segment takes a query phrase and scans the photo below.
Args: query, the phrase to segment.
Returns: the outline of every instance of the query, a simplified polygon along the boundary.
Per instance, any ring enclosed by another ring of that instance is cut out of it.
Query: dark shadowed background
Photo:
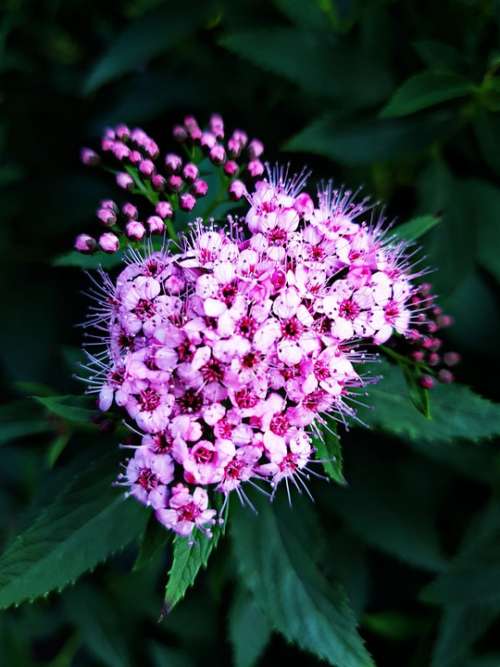
[[[105,175],[83,168],[78,160],[79,146],[95,144],[104,126],[118,122],[142,126],[166,149],[173,124],[192,111],[204,124],[213,110],[222,113],[229,128],[240,127],[265,142],[267,159],[288,161],[299,170],[306,163],[319,178],[331,178],[386,202],[388,217],[406,220],[420,214],[440,215],[443,221],[422,239],[428,263],[440,269],[430,276],[443,306],[456,320],[446,343],[464,356],[456,377],[486,399],[499,400],[500,326],[497,288],[500,274],[500,4],[494,0],[393,1],[387,0],[221,0],[217,2],[2,0],[0,11],[0,245],[1,251],[0,406],[0,544],[2,548],[29,520],[38,503],[58,491],[57,470],[85,457],[85,447],[114,447],[116,439],[95,429],[80,440],[65,423],[55,425],[29,395],[80,393],[81,388],[72,378],[82,334],[74,325],[84,318],[86,277],[77,269],[52,266],[54,258],[69,249],[77,232],[93,229],[98,199],[110,195],[112,183]],[[353,494],[314,485],[327,558],[323,568],[344,580],[369,650],[379,666],[500,667],[500,510],[495,496],[500,480],[500,458],[493,442],[443,442],[437,437],[401,439],[356,428],[344,437],[345,474]],[[234,593],[233,573],[239,565],[226,539],[185,601],[163,623],[158,623],[169,549],[155,553],[146,566],[130,573],[137,549],[133,545],[62,593],[0,613],[0,665],[10,667],[222,665],[320,664],[316,658],[272,633],[258,610],[245,608]],[[466,537],[473,541],[483,526],[476,557],[485,573],[469,596],[451,593],[438,603],[425,602],[419,592],[441,571]],[[463,433],[467,441],[467,409],[465,405]],[[295,521],[303,520],[299,502]]]

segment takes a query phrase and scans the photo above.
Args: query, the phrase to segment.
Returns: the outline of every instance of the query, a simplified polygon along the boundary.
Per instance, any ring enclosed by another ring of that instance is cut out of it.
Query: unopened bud
[[[183,186],[184,183],[182,178],[178,175],[173,174],[169,177],[168,181],[168,185],[171,190],[175,192],[177,192],[181,190]]]
[[[213,146],[210,150],[209,155],[211,161],[216,164],[220,164],[224,162],[226,156],[224,147],[222,145],[218,144]]]
[[[161,217],[157,215],[149,217],[147,221],[148,227],[151,234],[158,234],[163,232],[165,227],[164,223]]]
[[[159,217],[163,219],[167,218],[171,218],[173,215],[173,210],[170,202],[164,201],[159,201],[155,208],[155,211]]]
[[[166,180],[162,175],[158,174],[154,174],[151,178],[151,182],[154,189],[158,192],[162,192],[165,190],[166,184]]]
[[[195,181],[198,176],[199,172],[198,168],[195,164],[191,163],[187,163],[183,169],[183,175],[187,182],[191,182]]]
[[[439,381],[445,384],[453,383],[455,379],[453,374],[449,370],[445,369],[441,369],[438,373],[438,377]]]
[[[120,243],[118,237],[114,234],[110,232],[106,232],[100,236],[99,241],[99,245],[103,251],[109,253],[113,253],[117,251],[120,247]]]
[[[179,199],[180,209],[187,211],[191,211],[195,207],[196,203],[196,198],[192,195],[188,193],[183,193],[185,194],[180,195]]]
[[[131,176],[127,173],[123,172],[118,172],[116,175],[116,182],[118,186],[124,189],[128,190],[132,189],[133,185],[133,180]]]
[[[123,215],[129,219],[136,219],[138,215],[138,210],[136,206],[129,202],[126,202],[122,207],[122,211]]]
[[[169,173],[174,173],[179,171],[182,165],[182,158],[176,154],[170,153],[165,156],[165,167]]]
[[[230,195],[231,199],[236,200],[240,200],[246,193],[246,188],[243,182],[239,180],[234,180],[230,185],[228,190]]]
[[[83,147],[80,152],[80,158],[82,163],[87,166],[97,166],[100,162],[100,157],[96,152],[89,148]]]
[[[264,166],[260,160],[256,159],[250,161],[247,166],[247,168],[251,176],[254,178],[261,176],[264,172]]]
[[[264,151],[264,146],[261,141],[257,139],[253,139],[248,146],[248,150],[251,160],[256,159],[260,157]]]
[[[452,367],[456,365],[460,362],[461,358],[460,354],[456,352],[448,352],[444,354],[443,358],[444,362],[447,366]]]
[[[184,142],[187,138],[188,134],[186,130],[183,126],[179,125],[175,125],[173,129],[173,137],[176,141],[180,142]]]
[[[202,197],[206,195],[208,191],[208,184],[205,180],[201,179],[197,179],[193,184],[191,189],[194,195],[198,197]]]
[[[101,208],[97,210],[97,217],[101,223],[107,226],[111,226],[115,224],[117,219],[115,214],[112,209],[106,208]]]
[[[209,123],[210,131],[219,139],[223,139],[224,135],[224,123],[222,117],[218,114],[215,113],[211,115]]]
[[[435,383],[433,378],[431,376],[427,375],[423,375],[419,380],[419,385],[425,389],[431,389],[433,388]]]
[[[139,165],[139,170],[142,175],[146,176],[150,176],[154,173],[155,169],[154,163],[150,160],[148,159],[146,160],[142,160]]]
[[[74,244],[74,248],[78,251],[82,253],[92,253],[95,249],[97,244],[96,240],[92,237],[86,234],[81,234],[76,237]]]
[[[129,238],[136,240],[141,240],[145,234],[146,230],[143,224],[136,220],[132,220],[127,223],[126,228],[126,233]]]
[[[224,168],[224,172],[229,176],[233,176],[237,173],[238,169],[239,168],[237,163],[234,160],[230,160],[225,163]]]

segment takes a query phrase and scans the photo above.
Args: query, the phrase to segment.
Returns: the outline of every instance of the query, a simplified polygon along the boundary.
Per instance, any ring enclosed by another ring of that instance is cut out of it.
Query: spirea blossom
[[[247,487],[253,486],[273,497],[280,485],[308,493],[307,481],[318,461],[314,442],[333,419],[344,423],[356,417],[356,396],[371,379],[357,365],[371,357],[364,348],[383,344],[394,335],[413,336],[420,310],[415,308],[414,273],[403,243],[393,243],[367,202],[330,184],[320,187],[316,199],[305,191],[306,175],[288,178],[286,171],[275,168],[252,187],[241,186],[247,204],[241,216],[221,225],[197,218],[179,243],[145,244],[143,250],[130,250],[116,280],[101,270],[92,293],[96,302],[88,324],[98,328],[92,343],[104,343],[101,353],[88,353],[91,390],[97,392],[99,406],[104,412],[114,405],[125,412],[132,429],[141,437],[118,480],[136,499],[152,508],[163,526],[185,537],[198,530],[208,533],[217,518],[216,511],[232,493],[248,504]],[[203,133],[191,118],[174,130],[180,141],[196,140],[213,150],[224,134],[222,124],[213,120],[210,132]],[[230,156],[238,157],[247,144],[246,134],[233,134],[226,145]],[[171,213],[169,209],[156,205],[156,221],[149,220],[150,229]],[[257,161],[263,146],[255,140],[250,146],[252,159]],[[159,150],[143,137],[143,149],[154,158]],[[183,178],[197,179],[196,169],[184,165]],[[179,173],[181,165],[169,155],[169,170]],[[125,141],[114,130],[113,144]],[[135,217],[136,211],[129,205],[125,215]]]

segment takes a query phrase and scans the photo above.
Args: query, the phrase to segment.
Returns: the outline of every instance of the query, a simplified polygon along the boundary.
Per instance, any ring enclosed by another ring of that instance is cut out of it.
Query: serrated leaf
[[[318,119],[287,141],[283,148],[287,151],[318,154],[350,166],[369,164],[380,161],[391,160],[397,157],[420,152],[437,137],[447,133],[453,126],[453,118],[446,112],[440,111],[413,119],[364,119],[344,121],[330,115]]]
[[[115,253],[111,254],[98,251],[92,254],[86,254],[75,251],[71,251],[58,256],[53,260],[52,265],[58,267],[75,267],[89,270],[101,268],[106,269],[111,269],[120,265],[123,261],[123,253],[119,251]]]
[[[309,542],[294,530],[298,520],[292,520],[292,510],[284,507],[279,497],[271,506],[266,500],[257,499],[259,515],[254,517],[243,511],[238,511],[231,521],[231,533],[242,580],[251,590],[258,605],[274,628],[286,638],[332,665],[344,667],[372,667],[373,663],[356,629],[356,621],[341,587],[326,580],[313,560]]]
[[[366,453],[361,462],[351,464],[349,478],[350,486],[346,488],[333,487],[327,490],[332,499],[329,506],[355,535],[366,543],[404,562],[429,571],[441,571],[446,567],[446,561],[440,542],[440,537],[434,519],[438,492],[443,486],[442,475],[431,475],[428,467],[415,459],[410,466],[407,462],[388,465],[379,461],[376,455]]]
[[[331,39],[325,39],[325,33],[291,27],[270,27],[239,31],[224,35],[219,41],[221,45],[257,66],[286,79],[308,91],[322,97],[341,99],[344,104],[348,99],[350,105],[361,107],[375,103],[383,98],[390,91],[392,83],[387,69],[379,64],[374,57],[368,58],[361,47],[347,48]]]
[[[474,130],[481,154],[483,158],[489,166],[497,175],[500,174],[500,118],[498,113],[494,113],[478,112],[474,121]]]
[[[432,391],[432,419],[427,419],[415,409],[406,396],[403,374],[396,367],[384,362],[379,371],[383,378],[378,384],[369,388],[369,402],[373,409],[360,409],[360,415],[365,423],[388,433],[422,443],[450,442],[456,439],[461,439],[475,442],[500,435],[500,405],[492,402],[480,396],[467,387],[457,383],[446,385],[437,385]]]
[[[232,644],[234,667],[254,667],[269,642],[272,633],[272,629],[267,619],[259,609],[248,591],[240,588],[234,599],[229,612],[229,637]]]
[[[42,411],[30,399],[23,399],[0,406],[0,446],[11,441],[31,435],[37,435],[43,433],[48,433],[54,430],[53,426],[47,419],[43,417]]]
[[[168,543],[172,540],[172,532],[167,530],[159,523],[154,515],[151,515],[148,522],[144,533],[140,542],[139,552],[133,567],[133,571],[136,572],[151,564],[161,551],[166,551]]]
[[[190,539],[178,536],[175,537],[174,542],[172,566],[168,574],[168,579],[165,591],[164,607],[166,614],[170,612],[185,595],[187,591],[193,584],[201,568],[205,568],[212,552],[216,547],[221,537],[224,533],[228,514],[229,503],[227,503],[223,524],[216,523],[213,528],[211,538],[198,531],[194,537],[194,543],[190,543]]]
[[[439,217],[432,215],[425,215],[416,217],[394,228],[394,235],[399,239],[407,241],[415,241],[437,225],[440,221]]]
[[[0,608],[4,609],[41,596],[74,582],[79,576],[131,542],[143,530],[147,514],[139,504],[131,500],[126,501],[111,485],[117,471],[109,472],[110,462],[114,468],[115,458],[107,457],[75,478],[43,509],[30,527],[13,541],[0,558]]]
[[[446,605],[485,605],[489,603],[495,603],[497,609],[500,610],[500,533],[498,529],[500,522],[500,498],[494,498],[487,509],[480,514],[479,518],[472,522],[468,530],[458,553],[450,563],[446,571],[440,575],[422,591],[421,597],[424,601]]]
[[[336,433],[334,424],[329,422],[329,430],[323,429],[322,437],[313,436],[313,442],[316,452],[316,458],[322,461],[323,468],[327,475],[334,481],[340,484],[347,484],[343,472],[343,462],[341,442],[339,437]]]
[[[474,217],[469,222],[477,227],[477,257],[482,266],[494,276],[500,283],[500,254],[497,250],[500,246],[500,188],[483,181],[473,180],[464,183],[469,200],[475,203],[472,209]]]
[[[188,11],[172,12],[171,7],[164,7],[148,14],[141,19],[133,22],[119,35],[115,39],[108,50],[95,64],[86,79],[83,86],[83,93],[87,95],[95,91],[105,84],[130,71],[145,66],[155,57],[170,50],[196,30],[205,19],[206,13],[201,7],[197,6]]]
[[[452,100],[469,95],[474,91],[474,87],[470,82],[459,76],[448,72],[426,71],[411,77],[400,86],[380,113],[381,118],[401,117],[436,105],[443,102]]]
[[[149,652],[152,658],[154,667],[194,667],[194,662],[188,654],[182,650],[163,645],[155,641],[150,643],[149,648]]]
[[[466,656],[474,643],[486,632],[493,623],[496,617],[500,615],[500,603],[484,603],[452,605],[444,610],[433,652],[431,667],[457,667],[458,661]]]
[[[62,396],[52,396],[46,397],[34,396],[34,400],[41,404],[51,412],[61,418],[70,422],[90,424],[97,413],[97,409],[91,409],[88,407],[91,403],[87,397],[68,395]]]

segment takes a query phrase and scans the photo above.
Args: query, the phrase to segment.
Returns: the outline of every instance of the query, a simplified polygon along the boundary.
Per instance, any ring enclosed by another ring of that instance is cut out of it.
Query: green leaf
[[[182,650],[162,645],[159,643],[154,641],[149,644],[149,652],[152,658],[154,667],[194,667],[194,662],[188,654]]]
[[[41,404],[52,413],[65,420],[70,422],[90,424],[97,413],[97,409],[89,409],[88,405],[92,402],[86,397],[80,396],[66,395],[64,396],[52,396],[46,397],[34,396],[34,400]]]
[[[457,667],[457,661],[466,656],[474,643],[486,632],[493,623],[496,617],[500,615],[500,603],[494,603],[482,602],[474,604],[452,605],[444,610],[432,658],[431,667]]]
[[[76,267],[88,270],[102,268],[108,270],[120,265],[123,261],[123,253],[119,251],[113,254],[109,254],[99,251],[92,254],[86,254],[75,251],[70,251],[59,256],[53,260],[52,265],[58,267]]]
[[[434,227],[440,222],[440,218],[438,216],[430,215],[425,215],[416,217],[394,228],[393,232],[396,238],[408,241],[414,241],[421,237]]]
[[[419,635],[427,630],[429,626],[429,621],[415,616],[395,611],[385,611],[376,613],[366,614],[363,618],[363,626],[367,628],[373,633],[385,638],[399,640],[406,640]]]
[[[261,499],[256,500],[260,514],[256,518],[243,511],[239,511],[232,517],[231,528],[234,547],[242,581],[250,588],[258,605],[274,628],[288,640],[313,653],[330,664],[345,667],[372,667],[373,663],[356,629],[356,621],[341,587],[328,581],[313,560],[310,545],[311,535],[301,530],[300,522],[295,517],[296,508],[283,507],[282,495],[272,505]]]
[[[59,458],[69,442],[71,435],[72,434],[68,431],[59,434],[50,444],[47,453],[47,463],[50,469],[53,467]]]
[[[133,571],[136,572],[150,565],[155,559],[161,551],[165,550],[172,537],[172,532],[164,528],[157,520],[154,515],[151,515],[147,524],[146,529],[142,537],[140,545],[139,552],[133,567]]]
[[[482,266],[486,269],[500,282],[500,254],[498,250],[500,246],[500,188],[482,181],[466,181],[465,186],[469,199],[474,202],[473,217],[469,223],[477,227],[477,257]]]
[[[474,86],[469,82],[456,74],[434,71],[425,71],[411,77],[398,88],[379,115],[383,118],[399,117],[411,114],[443,102],[466,96],[474,92]]]
[[[451,45],[433,40],[418,40],[412,44],[424,64],[431,68],[448,69],[451,71],[460,69],[464,63],[461,54]]]
[[[474,130],[481,154],[483,158],[490,167],[497,175],[500,174],[500,119],[499,114],[497,114],[482,112],[484,113],[478,113],[474,121]]]
[[[495,604],[497,611],[500,611],[500,533],[498,529],[500,522],[500,499],[495,497],[485,511],[480,514],[478,519],[472,521],[457,555],[450,563],[446,571],[439,576],[430,584],[423,589],[421,597],[424,601],[446,605],[486,605],[491,602]]]
[[[377,385],[369,388],[369,401],[373,409],[360,411],[360,417],[368,425],[382,430],[388,433],[422,443],[450,442],[456,439],[461,439],[475,442],[500,435],[500,406],[474,393],[467,387],[456,383],[448,385],[438,385],[432,391],[432,419],[427,419],[415,409],[406,397],[404,378],[397,367],[384,363],[379,370],[383,378]]]
[[[443,485],[442,475],[432,475],[428,466],[414,459],[409,466],[407,461],[389,464],[380,462],[376,456],[365,452],[362,462],[352,463],[350,469],[350,486],[346,488],[333,487],[327,491],[332,500],[329,506],[355,535],[368,544],[404,562],[429,571],[442,571],[447,562],[440,543],[439,533],[434,520],[438,493]]]
[[[154,58],[170,50],[196,31],[202,24],[207,14],[206,10],[199,6],[193,7],[190,11],[172,12],[171,7],[164,7],[148,14],[142,18],[131,23],[112,43],[109,49],[95,64],[84,82],[83,89],[84,95],[88,95],[107,83],[132,70],[144,67]]]
[[[356,48],[347,48],[326,38],[323,33],[291,27],[273,27],[238,31],[225,35],[218,41],[221,45],[267,71],[284,78],[312,93],[321,97],[329,97],[341,100],[345,104],[347,100],[350,105],[360,107],[376,103],[385,97],[391,89],[392,83],[386,68],[381,66],[375,58],[367,58],[364,50],[356,44]]]
[[[322,461],[323,468],[327,475],[334,481],[340,484],[345,484],[347,483],[343,474],[343,462],[341,442],[339,436],[336,434],[335,425],[330,421],[328,425],[329,429],[323,428],[322,437],[313,436],[313,442],[316,452],[316,458]]]
[[[216,547],[221,537],[224,533],[228,514],[229,503],[227,503],[223,524],[215,524],[212,530],[212,536],[208,537],[199,531],[195,534],[194,543],[190,543],[190,539],[179,536],[176,536],[174,540],[173,559],[171,568],[168,574],[168,579],[165,591],[164,610],[168,614],[185,595],[188,588],[192,586],[201,568],[205,568],[212,552]]]
[[[0,446],[16,439],[50,432],[54,430],[53,425],[45,418],[40,413],[40,409],[30,400],[19,400],[6,405],[0,406],[0,421],[1,425],[0,434]]]
[[[436,137],[445,135],[453,129],[454,119],[447,112],[439,111],[415,119],[393,120],[376,119],[342,120],[330,115],[324,116],[315,121],[289,140],[282,148],[287,151],[317,154],[349,166],[370,164],[374,162],[389,160],[398,157],[422,152]]]
[[[256,605],[253,599],[247,591],[240,588],[235,596],[229,612],[229,636],[233,651],[234,667],[252,667],[256,664],[269,642],[272,633],[272,629],[267,619]]]
[[[56,589],[60,590],[71,583],[82,574],[127,545],[143,530],[147,514],[139,504],[131,500],[127,501],[110,485],[116,477],[115,457],[106,457],[75,478],[46,506],[42,509],[32,525],[15,539],[0,558],[0,605],[1,609],[43,596]],[[113,469],[112,475],[108,472],[112,463]]]

